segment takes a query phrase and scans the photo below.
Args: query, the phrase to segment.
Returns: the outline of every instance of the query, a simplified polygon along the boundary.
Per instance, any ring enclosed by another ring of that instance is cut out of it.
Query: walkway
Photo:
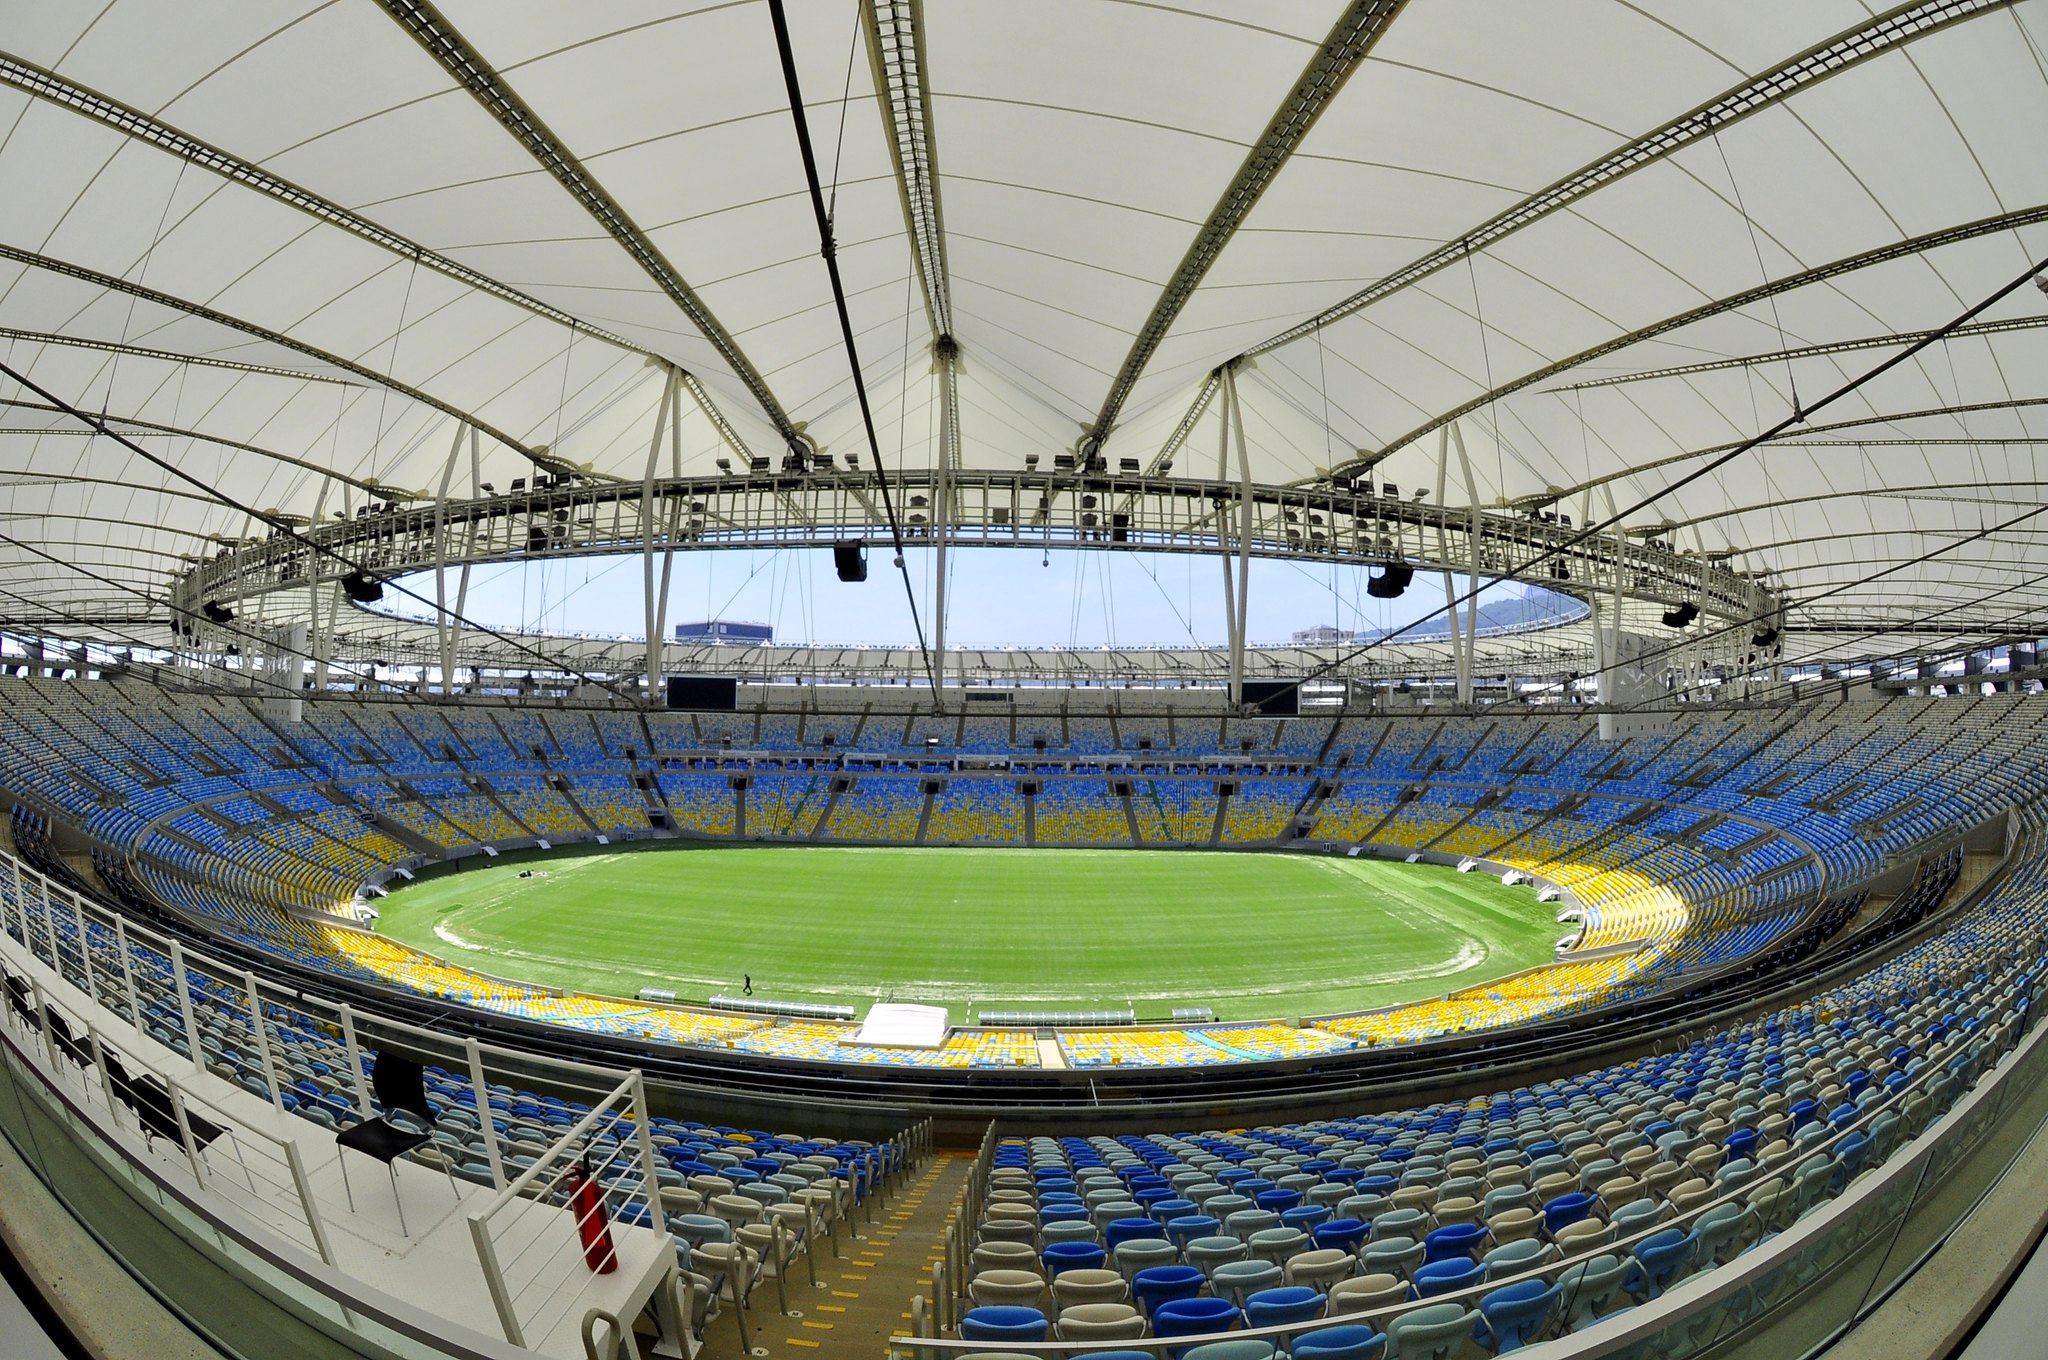
[[[943,1236],[974,1158],[970,1154],[938,1152],[893,1198],[875,1210],[875,1222],[857,1221],[854,1241],[841,1236],[842,1260],[822,1251],[817,1262],[819,1289],[811,1290],[806,1272],[799,1266],[790,1280],[790,1305],[801,1317],[779,1316],[772,1282],[755,1287],[749,1318],[753,1355],[783,1358],[859,1357],[876,1360],[884,1354],[889,1336],[908,1331],[912,1296],[931,1293],[932,1266],[941,1259]],[[733,1360],[737,1353],[735,1325],[729,1315],[715,1320],[706,1339],[705,1360]]]

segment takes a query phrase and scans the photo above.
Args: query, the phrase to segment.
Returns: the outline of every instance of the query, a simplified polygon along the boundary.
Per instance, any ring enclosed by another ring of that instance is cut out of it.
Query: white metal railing
[[[147,1152],[183,1163],[198,1190],[215,1190],[247,1218],[332,1266],[335,1258],[298,1143],[254,1124],[196,1091],[189,1074],[153,1059],[131,1033],[99,1024],[87,1010],[53,994],[25,970],[8,969],[8,988],[13,994],[1,1022],[43,1053],[48,1071],[71,1082],[74,1095],[103,1109],[113,1127],[134,1133]],[[0,934],[0,958],[11,958],[15,943]]]
[[[504,1048],[310,998],[138,925],[55,882],[13,856],[0,853],[0,955],[23,988],[21,1011],[0,996],[3,1023],[49,1072],[64,1074],[81,1106],[105,1111],[108,1128],[136,1130],[143,1145],[158,1183],[175,1163],[187,1178],[175,1194],[205,1218],[221,1206],[319,1264],[314,1269],[233,1229],[242,1250],[320,1289],[369,1334],[402,1336],[439,1354],[495,1354],[478,1336],[444,1342],[415,1306],[382,1295],[336,1269],[333,1251],[296,1142],[233,1112],[245,1103],[209,1098],[210,1075],[241,1086],[279,1117],[289,1108],[337,1127],[376,1114],[365,1064],[373,1050],[396,1049],[440,1068],[438,1150],[452,1176],[496,1191],[470,1228],[480,1267],[508,1341],[573,1335],[587,1312],[576,1303],[590,1294],[574,1216],[542,1205],[563,1199],[567,1173],[589,1144],[596,1183],[620,1244],[666,1309],[675,1260],[660,1201],[661,1163],[646,1122],[647,1096],[643,1076]],[[837,1251],[839,1209],[873,1220],[880,1188],[930,1152],[929,1121],[911,1127],[874,1153],[874,1167],[854,1166],[825,1229]],[[534,1090],[589,1108],[565,1135],[549,1125],[547,1155],[528,1164],[511,1153],[513,1136],[535,1137],[513,1109]],[[776,1226],[777,1254],[792,1261],[808,1252],[810,1233]],[[453,1119],[447,1083],[454,1083],[468,1123]],[[451,1124],[462,1124],[468,1143],[446,1141]],[[140,1109],[133,1099],[139,1081],[150,1097]]]
[[[612,1218],[628,1224],[642,1217],[656,1234],[667,1235],[657,1188],[656,1155],[646,1127],[634,1114],[646,1106],[641,1073],[632,1072],[587,1114],[467,1220],[506,1339],[518,1346],[555,1329],[565,1318],[580,1318],[592,1307],[597,1261],[608,1257],[614,1270],[619,1262]],[[559,1207],[563,1212],[533,1212],[534,1203]],[[585,1232],[597,1243],[586,1248]]]

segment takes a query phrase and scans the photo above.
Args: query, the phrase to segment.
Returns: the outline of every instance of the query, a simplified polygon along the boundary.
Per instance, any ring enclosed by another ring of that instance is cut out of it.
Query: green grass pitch
[[[495,976],[627,998],[645,986],[670,989],[688,1001],[737,990],[750,973],[757,998],[866,1004],[885,999],[947,1005],[958,1022],[971,1004],[1058,1010],[1132,1007],[1160,1019],[1174,1006],[1212,1005],[1223,1019],[1260,1019],[1366,1008],[1436,995],[1549,960],[1560,931],[1553,908],[1486,875],[1389,861],[1225,852],[795,846],[669,846],[483,860],[400,889],[379,904],[384,934]],[[544,869],[546,877],[518,878],[520,868]]]

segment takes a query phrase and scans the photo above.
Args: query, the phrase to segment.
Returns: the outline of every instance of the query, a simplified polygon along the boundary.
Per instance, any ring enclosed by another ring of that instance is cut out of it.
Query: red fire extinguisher
[[[569,1203],[575,1219],[586,1265],[595,1273],[604,1274],[616,1271],[618,1263],[608,1223],[608,1217],[601,1193],[591,1174],[587,1154],[578,1163],[572,1164],[564,1178],[569,1191]]]

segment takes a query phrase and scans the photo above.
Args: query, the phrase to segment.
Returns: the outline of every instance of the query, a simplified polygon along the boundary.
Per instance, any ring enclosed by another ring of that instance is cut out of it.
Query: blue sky
[[[981,548],[952,550],[948,646],[1221,644],[1225,639],[1221,567],[1214,557],[1183,554]],[[869,580],[856,585],[838,582],[827,549],[704,550],[675,557],[668,624],[714,617],[772,623],[779,642],[910,643],[915,641],[903,585],[885,546],[869,545]],[[637,556],[507,563],[473,570],[466,614],[490,626],[639,636],[644,629],[641,559]],[[1399,601],[1378,601],[1365,596],[1365,569],[1255,560],[1251,564],[1249,640],[1284,643],[1295,630],[1331,623],[1356,631],[1398,626],[1437,610],[1444,599],[1439,575],[1421,573]],[[932,551],[913,548],[905,558],[930,633]],[[431,613],[394,592],[384,605],[407,614]],[[430,573],[407,579],[407,586],[432,600],[434,582]]]

